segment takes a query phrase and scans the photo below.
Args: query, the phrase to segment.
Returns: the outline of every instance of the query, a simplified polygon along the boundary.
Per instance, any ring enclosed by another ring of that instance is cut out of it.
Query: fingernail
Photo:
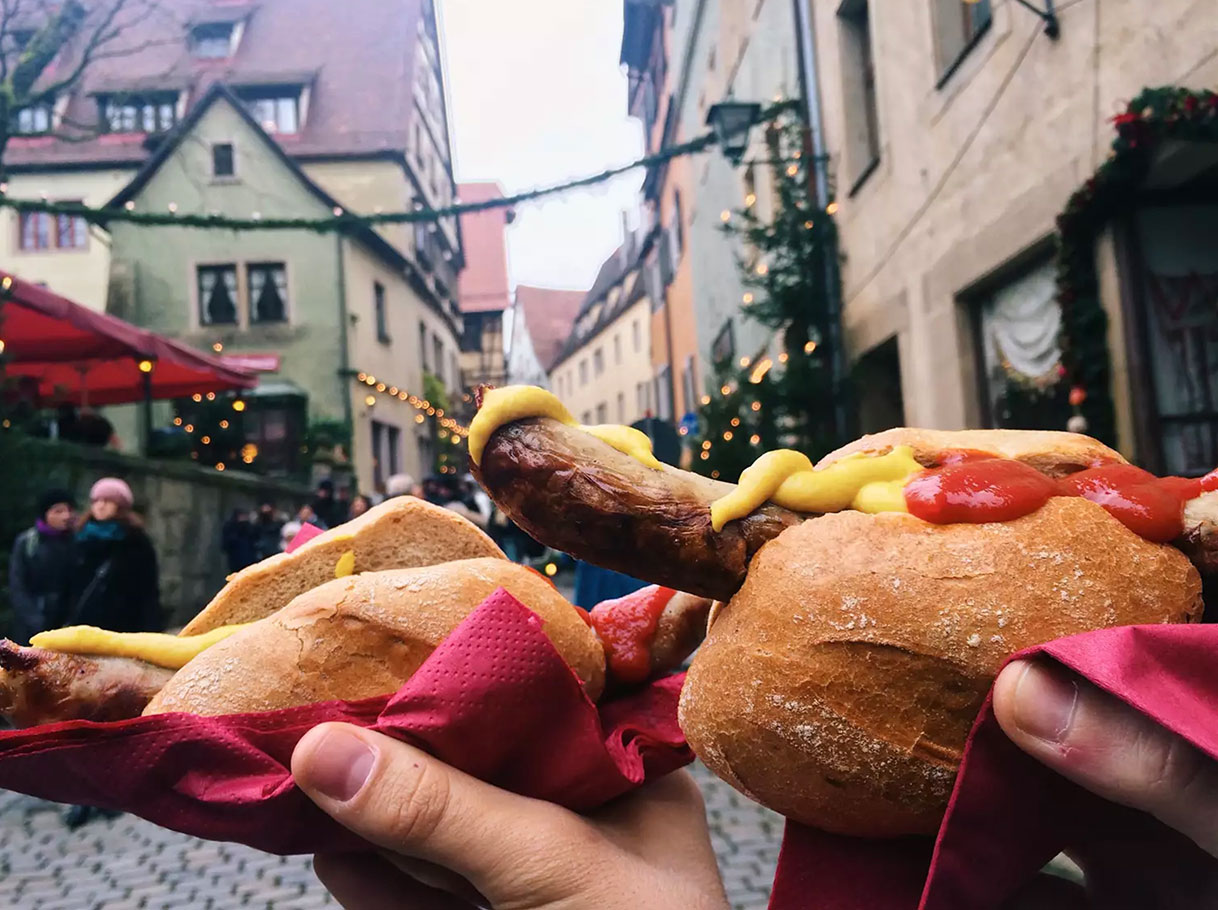
[[[1073,722],[1079,694],[1077,682],[1061,670],[1030,663],[1016,685],[1013,716],[1014,722],[1023,732],[1047,742],[1060,744],[1064,741]]]
[[[313,747],[308,756],[306,782],[323,795],[337,801],[347,802],[358,793],[369,776],[375,760],[374,750],[359,737],[338,726],[325,731],[320,742]]]

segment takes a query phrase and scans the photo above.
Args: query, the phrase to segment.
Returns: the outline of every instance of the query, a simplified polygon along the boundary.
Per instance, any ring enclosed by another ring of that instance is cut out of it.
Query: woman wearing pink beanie
[[[151,541],[132,512],[134,497],[130,486],[120,478],[106,477],[97,481],[91,489],[89,506],[75,538],[76,548],[68,624],[85,624],[122,632],[161,631],[164,627],[160,606],[157,561]]]

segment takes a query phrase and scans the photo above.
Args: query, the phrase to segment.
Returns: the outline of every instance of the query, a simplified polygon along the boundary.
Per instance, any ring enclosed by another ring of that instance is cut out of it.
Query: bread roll
[[[346,552],[354,553],[354,563],[342,574],[348,574],[432,565],[452,560],[482,557],[505,558],[495,543],[480,529],[452,511],[410,496],[392,498],[353,520],[321,534],[290,554],[278,554],[234,574],[206,608],[187,624],[180,634],[197,635],[221,626],[259,621],[288,604],[293,598],[336,578],[340,560]]]
[[[294,599],[288,606],[204,651],[176,673],[145,709],[145,715],[178,711],[206,715],[265,711],[335,699],[354,700],[396,691],[469,613],[501,586],[542,618],[544,631],[595,700],[604,688],[604,653],[598,638],[577,612],[550,583],[532,571],[502,559],[484,558],[450,562],[428,567],[368,573],[330,581]]]
[[[986,453],[1023,462],[1050,476],[1060,477],[1104,463],[1125,463],[1124,459],[1119,453],[1088,436],[1060,431],[1037,431],[996,429],[955,431],[909,428],[893,428],[880,433],[864,436],[825,456],[816,467],[823,467],[848,455],[863,453],[881,453],[897,445],[907,445],[913,448],[915,460],[926,466],[936,465],[945,452],[965,450]]]
[[[832,513],[789,528],[759,551],[738,594],[714,614],[707,639],[693,661],[681,697],[680,723],[693,749],[712,770],[752,798],[797,821],[842,834],[868,837],[934,833],[945,809],[968,732],[999,667],[1012,652],[1073,633],[1119,625],[1193,621],[1201,610],[1199,576],[1179,550],[1143,540],[1088,500],[1057,497],[1033,514],[1011,522],[974,525],[931,525],[905,514]]]

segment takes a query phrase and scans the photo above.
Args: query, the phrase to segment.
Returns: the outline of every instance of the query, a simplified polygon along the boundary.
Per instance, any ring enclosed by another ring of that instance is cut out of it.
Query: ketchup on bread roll
[[[1201,611],[1201,577],[1186,553],[1207,539],[1199,517],[1218,480],[1158,479],[1125,463],[1118,453],[1087,437],[1057,432],[893,430],[852,443],[814,465],[797,452],[764,454],[734,486],[646,463],[603,431],[588,434],[542,391],[511,388],[487,391],[469,437],[479,479],[503,510],[535,538],[592,562],[724,601],[711,615],[707,639],[694,657],[682,694],[680,723],[702,761],[744,793],[797,821],[852,836],[890,836],[935,832],[946,804],[968,731],[1002,661],[1017,650],[1062,636],[1116,625],[1196,621]]]
[[[396,691],[467,615],[499,588],[506,589],[542,619],[542,629],[594,699],[600,696],[605,680],[603,648],[592,629],[552,585],[534,571],[501,559],[456,560],[428,567],[371,572],[330,581],[303,594],[271,616],[254,623],[203,651],[170,679],[143,711],[145,715],[178,711],[206,715],[267,711],[330,700],[355,700]]]

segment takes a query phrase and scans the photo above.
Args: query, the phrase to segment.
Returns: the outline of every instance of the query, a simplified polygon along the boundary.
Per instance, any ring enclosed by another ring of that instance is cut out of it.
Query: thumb
[[[321,809],[366,840],[390,851],[442,866],[465,878],[492,903],[509,902],[522,898],[539,903],[576,895],[587,877],[584,869],[563,862],[569,844],[587,840],[588,830],[578,817],[555,805],[513,794],[466,775],[414,747],[369,730],[345,724],[327,723],[310,730],[295,747],[290,767],[297,784]]]
[[[1218,765],[1180,737],[1128,705],[1057,666],[1036,662],[1014,661],[1001,672],[994,686],[994,710],[1000,726],[1017,746],[1054,770],[1102,797],[1147,812],[1187,836],[1212,855],[1218,855]]]

